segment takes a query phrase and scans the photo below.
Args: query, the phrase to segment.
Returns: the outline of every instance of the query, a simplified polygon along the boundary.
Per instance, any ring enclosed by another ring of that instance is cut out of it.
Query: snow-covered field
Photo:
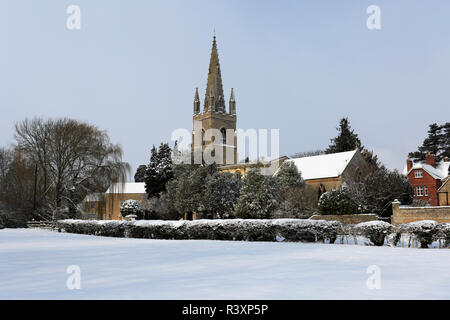
[[[450,298],[450,249],[415,249],[350,245],[207,241],[173,241],[138,239],[107,238],[28,229],[0,229],[0,299],[427,299]],[[81,271],[81,290],[68,290],[66,283],[69,276],[66,272],[69,265],[78,265]],[[367,268],[373,265],[380,267],[381,289],[369,289],[366,283],[371,274],[367,274]]]

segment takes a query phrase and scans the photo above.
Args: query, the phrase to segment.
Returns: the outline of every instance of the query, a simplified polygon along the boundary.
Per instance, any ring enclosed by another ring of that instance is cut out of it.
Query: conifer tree
[[[443,157],[448,156],[448,152],[450,144],[449,131],[450,124],[448,123],[440,126],[434,122],[433,124],[429,125],[428,136],[423,142],[422,146],[419,146],[417,151],[409,153],[409,155],[413,161],[424,161],[428,152],[436,156],[436,161],[439,161],[443,159]]]
[[[265,176],[259,173],[258,169],[252,169],[247,174],[244,179],[239,199],[236,208],[236,217],[247,219],[264,219],[271,218],[273,213],[278,208],[277,193],[277,184],[275,178],[269,176]]]
[[[450,158],[450,122],[446,122],[442,127],[442,156]]]
[[[146,165],[140,165],[137,169],[136,173],[135,174],[134,179],[136,183],[143,182],[145,182],[145,174],[147,167]]]
[[[330,146],[325,150],[326,154],[350,151],[354,150],[359,147],[359,150],[363,150],[363,148],[357,134],[351,129],[350,124],[347,118],[341,118],[339,127],[337,128],[338,132],[338,136],[331,140]]]
[[[166,191],[166,185],[173,177],[173,166],[171,154],[171,149],[167,143],[161,143],[158,151],[154,145],[151,151],[151,156],[149,165],[147,167],[145,174],[145,184],[146,192],[149,198],[157,196],[162,192]]]

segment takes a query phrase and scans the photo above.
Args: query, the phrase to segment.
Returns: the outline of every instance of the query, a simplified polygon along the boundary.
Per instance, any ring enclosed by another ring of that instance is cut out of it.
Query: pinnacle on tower
[[[229,113],[232,114],[236,114],[236,104],[234,92],[234,90],[232,87],[229,103]]]
[[[221,112],[225,112],[225,104],[223,96],[223,88],[217,47],[216,37],[214,35],[210,60],[208,78],[205,97],[204,106],[204,111]]]
[[[200,112],[200,100],[198,90],[198,88],[196,88],[194,100],[194,114],[199,114]]]

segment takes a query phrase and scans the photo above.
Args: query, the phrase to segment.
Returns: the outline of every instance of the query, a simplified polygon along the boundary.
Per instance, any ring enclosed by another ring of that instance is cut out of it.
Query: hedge
[[[342,227],[341,223],[334,221],[292,219],[254,220],[232,219],[230,220],[207,220],[185,221],[129,221],[61,220],[57,222],[58,229],[66,232],[90,235],[152,239],[201,240],[276,241],[301,242],[313,242],[318,241],[334,243]]]

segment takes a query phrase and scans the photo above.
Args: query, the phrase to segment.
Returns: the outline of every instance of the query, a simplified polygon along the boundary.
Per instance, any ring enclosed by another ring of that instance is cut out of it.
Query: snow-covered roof
[[[87,195],[86,196],[82,202],[99,202],[103,200],[103,194],[101,193],[92,193]]]
[[[351,160],[354,156],[358,150],[354,150],[352,151],[307,157],[291,159],[286,160],[285,162],[293,162],[301,174],[303,179],[307,180],[325,178],[337,177],[341,175],[344,171]],[[277,171],[275,175],[279,172]]]
[[[436,168],[428,164],[420,162],[418,163],[414,163],[412,167],[408,172],[407,170],[407,166],[404,167],[403,174],[407,175],[413,170],[418,169],[422,169],[429,173],[433,178],[438,179],[442,179],[446,178],[449,174],[450,162],[441,161],[436,164]]]
[[[115,183],[111,184],[111,185],[106,192],[106,194],[113,194],[111,193],[118,194],[145,194],[146,192],[145,187],[145,183],[125,182],[127,183]]]

